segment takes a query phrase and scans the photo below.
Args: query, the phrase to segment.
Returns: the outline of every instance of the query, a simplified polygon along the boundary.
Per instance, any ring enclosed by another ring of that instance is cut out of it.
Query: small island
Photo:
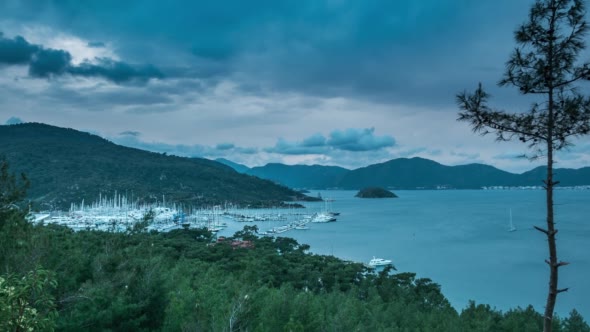
[[[355,196],[355,197],[364,198],[396,198],[399,197],[392,192],[383,188],[377,187],[366,187],[368,188],[361,189]]]

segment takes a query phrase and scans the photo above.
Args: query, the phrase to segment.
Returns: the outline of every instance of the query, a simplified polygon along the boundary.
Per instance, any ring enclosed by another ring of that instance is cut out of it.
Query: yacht
[[[383,266],[389,265],[392,264],[392,261],[387,259],[377,258],[376,259],[373,255],[373,259],[371,259],[368,265],[372,267]]]
[[[512,216],[512,211],[510,208],[509,212],[510,210],[509,217],[510,215],[509,221],[509,225],[508,230],[509,232],[513,232],[517,230],[517,229],[513,223]]]
[[[311,220],[312,223],[323,223],[336,221],[336,218],[329,214],[325,212],[321,212],[314,215]]]

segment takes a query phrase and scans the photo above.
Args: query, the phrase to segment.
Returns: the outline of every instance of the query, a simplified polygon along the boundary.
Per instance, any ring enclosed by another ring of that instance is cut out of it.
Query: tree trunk
[[[554,309],[558,292],[558,270],[559,266],[557,262],[557,257],[556,240],[555,236],[557,232],[555,229],[554,216],[553,191],[554,184],[553,179],[553,152],[552,141],[548,140],[547,163],[546,194],[547,222],[547,226],[546,233],[548,241],[549,251],[549,260],[547,262],[550,268],[549,289],[545,310],[544,319],[544,332],[551,332]]]
[[[558,270],[556,242],[555,236],[557,232],[555,229],[554,216],[553,191],[554,187],[553,176],[553,146],[554,112],[554,55],[555,25],[557,7],[555,1],[551,1],[551,15],[549,25],[549,45],[547,57],[547,66],[545,74],[545,79],[548,89],[548,107],[547,130],[547,174],[545,182],[546,198],[546,206],[547,214],[546,218],[547,226],[545,233],[548,239],[549,255],[549,260],[546,261],[550,268],[549,287],[544,316],[544,325],[543,332],[552,332],[552,325],[554,309],[558,292],[557,288],[558,284]]]

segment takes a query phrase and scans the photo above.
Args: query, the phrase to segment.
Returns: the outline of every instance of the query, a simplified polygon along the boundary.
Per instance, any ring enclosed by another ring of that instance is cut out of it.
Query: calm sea
[[[548,257],[546,240],[543,234],[533,229],[533,225],[543,226],[545,222],[544,191],[540,190],[453,190],[425,191],[396,191],[397,199],[360,199],[354,197],[356,191],[320,191],[322,197],[333,199],[331,209],[341,213],[336,223],[309,224],[310,230],[294,230],[281,234],[310,245],[313,253],[333,255],[346,260],[367,262],[374,256],[393,260],[398,272],[416,272],[418,277],[429,278],[442,286],[442,291],[457,310],[464,308],[470,299],[503,310],[532,304],[539,313],[543,311],[547,293],[549,271],[544,259]],[[559,259],[572,263],[560,270],[559,288],[569,287],[570,291],[559,294],[555,312],[564,317],[575,307],[588,321],[590,317],[590,190],[558,190],[555,194],[555,202]],[[306,203],[306,212],[320,211],[324,203]],[[235,222],[226,230],[226,234],[242,228],[244,224]],[[508,233],[510,214],[517,231]],[[260,229],[267,230],[272,223],[259,223]],[[315,196],[318,192],[309,194]]]

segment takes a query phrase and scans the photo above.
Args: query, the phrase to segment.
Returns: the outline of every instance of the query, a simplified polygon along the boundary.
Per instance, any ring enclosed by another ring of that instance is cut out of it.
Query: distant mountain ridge
[[[590,167],[584,167],[579,169],[561,168],[554,169],[554,179],[560,182],[557,186],[569,186],[590,185]],[[518,177],[523,183],[519,185],[530,185],[527,183],[532,183],[536,181],[539,186],[540,179],[545,179],[546,170],[546,166],[541,166],[523,173]]]
[[[507,186],[515,184],[518,176],[498,169],[488,165],[478,164],[472,164],[456,166],[446,166],[430,160],[416,157],[411,159],[401,158],[353,170],[345,176],[339,184],[341,188],[352,189],[369,186],[379,186],[402,189],[437,188],[446,188],[467,189],[480,188],[484,186]]]
[[[101,137],[84,132],[37,123],[20,124],[0,126],[0,157],[4,156],[10,164],[10,171],[17,173],[24,172],[30,179],[29,197],[34,200],[43,203],[48,207],[67,208],[71,202],[79,202],[83,199],[87,202],[94,202],[100,194],[111,195],[116,191],[132,198],[144,201],[166,200],[172,202],[195,205],[220,204],[226,202],[266,206],[279,204],[283,201],[310,199],[286,187],[252,176],[237,173],[230,167],[207,159],[170,156],[117,145]]]
[[[350,171],[344,168],[335,166],[307,165],[294,165],[290,166],[278,163],[271,163],[261,167],[254,167],[247,171],[248,174],[273,181],[287,186],[293,188],[321,189],[332,188],[337,186],[345,175]]]
[[[323,189],[336,187],[344,175],[351,170],[336,166],[310,165],[287,165],[279,163],[269,163],[263,166],[259,166],[250,168],[244,165],[222,158],[218,158],[217,161],[231,167],[238,172],[255,176],[275,182],[291,188]]]
[[[307,189],[324,189],[335,188],[357,190],[366,187],[380,186],[395,189],[479,189],[483,187],[500,186],[541,186],[546,167],[539,167],[520,174],[510,173],[485,164],[472,164],[453,166],[449,166],[424,158],[416,157],[412,158],[400,158],[351,170],[339,167],[315,165],[311,166],[303,165],[288,165],[272,163],[260,167],[246,168],[245,173],[276,182],[292,188]],[[560,181],[560,186],[569,186],[590,185],[590,166],[578,169],[555,169],[556,178]]]
[[[216,158],[215,161],[222,164],[229,166],[237,172],[242,174],[247,173],[250,169],[250,168],[244,165],[237,163],[234,162],[224,158]]]

